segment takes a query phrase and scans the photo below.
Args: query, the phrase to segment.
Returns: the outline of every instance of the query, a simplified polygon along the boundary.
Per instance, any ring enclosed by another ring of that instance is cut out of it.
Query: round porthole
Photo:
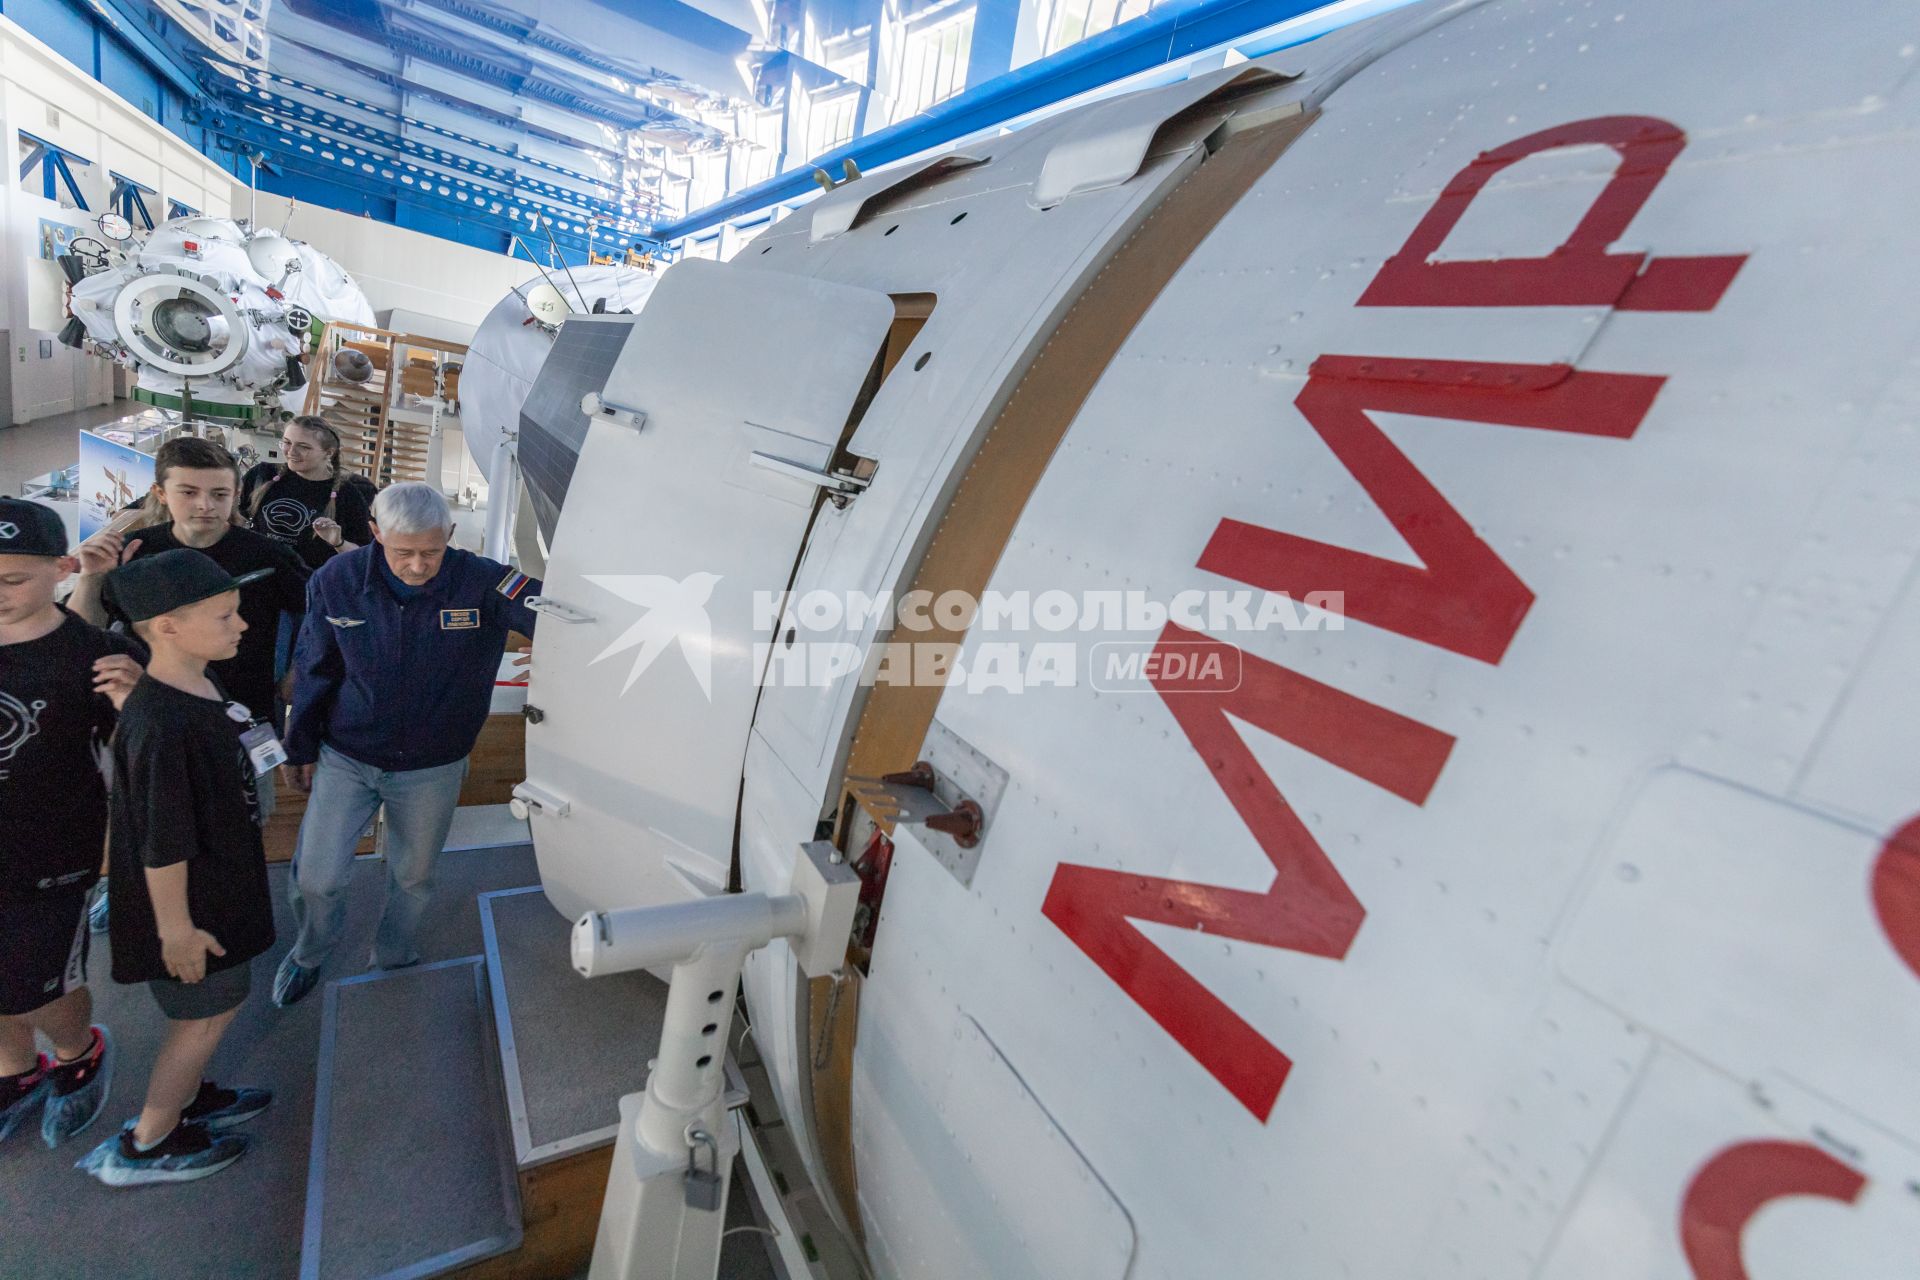
[[[931,353],[927,352],[920,355],[913,365],[913,369],[916,371],[922,370],[929,362],[931,358]]]
[[[899,224],[892,224],[883,234],[883,236],[890,236],[896,232],[899,228]]]
[[[196,278],[172,273],[156,273],[135,278],[117,294],[112,308],[117,335],[145,365],[182,377],[208,377],[230,369],[242,359],[248,349],[248,328],[232,301]]]
[[[950,225],[956,225],[967,217],[967,211],[962,211],[950,220]]]

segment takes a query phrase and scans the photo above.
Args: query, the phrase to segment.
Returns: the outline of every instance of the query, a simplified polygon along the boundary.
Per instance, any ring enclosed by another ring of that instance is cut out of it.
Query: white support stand
[[[619,1130],[589,1280],[713,1280],[717,1272],[732,1165],[740,1146],[739,1132],[723,1108],[724,1062],[739,980],[748,952],[787,937],[803,972],[811,977],[832,973],[842,965],[859,893],[859,879],[829,842],[817,841],[800,846],[788,894],[726,895],[678,904],[589,914],[576,923],[572,937],[573,966],[587,978],[671,963],[669,992],[658,1058],[652,1063],[645,1092],[621,1098]]]
[[[520,475],[515,444],[510,437],[496,444],[489,462],[488,473],[488,507],[483,536],[482,555],[503,564],[512,564],[511,555],[514,543],[514,525],[518,510]]]

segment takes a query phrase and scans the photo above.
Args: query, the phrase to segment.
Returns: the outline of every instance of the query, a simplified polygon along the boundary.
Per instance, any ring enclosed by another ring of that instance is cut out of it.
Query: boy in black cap
[[[105,1106],[112,1075],[112,1040],[104,1027],[91,1025],[92,1001],[84,980],[88,933],[82,923],[88,889],[96,878],[108,824],[104,750],[116,714],[107,694],[124,697],[140,674],[132,642],[96,629],[54,602],[55,587],[75,569],[59,514],[37,503],[0,498],[0,1140],[41,1107],[42,1139],[51,1147],[85,1129]],[[47,1036],[55,1052],[51,1060],[36,1051],[35,1030]]]
[[[272,1100],[264,1089],[222,1089],[201,1075],[250,988],[251,960],[272,946],[274,935],[255,781],[285,758],[269,724],[254,720],[229,700],[207,671],[209,663],[232,657],[248,624],[240,617],[240,587],[270,569],[235,577],[199,551],[178,548],[131,561],[108,579],[118,606],[153,651],[144,676],[127,696],[113,744],[115,777],[109,857],[115,904],[110,918],[114,979],[122,983],[145,982],[171,1025],[155,1062],[142,1113],[134,1122],[79,1163],[108,1186],[184,1181],[219,1172],[246,1151],[246,1138],[219,1132],[255,1116]]]

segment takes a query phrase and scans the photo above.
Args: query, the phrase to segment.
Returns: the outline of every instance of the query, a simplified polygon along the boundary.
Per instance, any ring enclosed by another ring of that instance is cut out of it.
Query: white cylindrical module
[[[806,900],[797,895],[770,896],[756,893],[726,895],[675,904],[593,913],[581,917],[574,926],[571,947],[573,965],[583,976],[594,977],[686,961],[701,948],[737,944],[751,950],[776,938],[797,936],[805,931],[807,920]]]

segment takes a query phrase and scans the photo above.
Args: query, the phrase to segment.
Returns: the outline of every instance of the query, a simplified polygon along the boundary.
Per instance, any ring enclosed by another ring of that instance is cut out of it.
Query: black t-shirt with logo
[[[234,658],[210,663],[208,669],[228,692],[261,718],[271,717],[275,687],[274,666],[278,617],[284,611],[298,617],[305,615],[307,568],[289,549],[258,533],[233,526],[211,547],[198,548],[234,577],[259,568],[273,568],[275,573],[241,588],[240,615],[247,625]],[[129,543],[138,542],[133,559],[181,547],[168,524],[130,530],[126,536]],[[113,600],[105,602],[111,617],[121,617]]]
[[[93,662],[110,654],[129,654],[144,662],[146,650],[133,638],[104,632],[63,609],[64,619],[53,631],[34,641],[0,646],[0,902],[21,902],[48,890],[89,886],[97,877],[107,828],[107,789],[103,775],[108,743],[116,718],[110,701],[93,690]]]
[[[308,480],[289,470],[275,478],[281,469],[276,464],[262,463],[249,470],[242,479],[238,510],[252,519],[252,529],[294,549],[308,566],[316,569],[338,552],[312,532],[313,520],[324,514],[330,500],[334,502],[333,518],[341,527],[343,541],[366,546],[372,539],[367,499],[356,485],[342,483],[336,498],[332,479]],[[267,488],[259,514],[253,515],[254,497],[263,487]]]
[[[213,936],[227,954],[208,956],[208,972],[229,969],[270,949],[275,938],[254,771],[240,739],[248,724],[230,713],[232,703],[201,697],[146,676],[128,694],[113,741],[110,864],[113,901],[110,923],[114,980],[126,984],[168,977],[144,869],[187,863],[187,900],[193,925]]]

